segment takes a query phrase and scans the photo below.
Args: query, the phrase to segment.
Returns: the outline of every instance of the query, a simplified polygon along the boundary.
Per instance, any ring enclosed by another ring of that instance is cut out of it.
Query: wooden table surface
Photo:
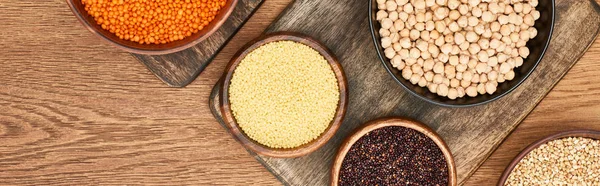
[[[85,30],[71,13],[64,0],[29,1],[9,0],[0,0],[0,78],[4,81],[0,85],[0,185],[49,185],[142,184],[147,185],[182,184],[201,185],[210,184],[245,185],[249,184],[272,185],[280,184],[271,174],[248,154],[213,118],[207,105],[209,92],[221,74],[232,55],[245,43],[258,36],[277,16],[291,0],[268,0],[199,77],[185,89],[169,88],[154,76],[130,55],[111,46]],[[502,171],[517,154],[529,144],[550,134],[571,129],[600,129],[600,38],[586,54],[528,117],[506,140],[468,181],[466,185],[490,185],[497,181]]]

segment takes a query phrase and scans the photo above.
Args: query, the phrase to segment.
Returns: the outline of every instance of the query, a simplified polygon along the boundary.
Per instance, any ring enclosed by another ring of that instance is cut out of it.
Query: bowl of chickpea
[[[192,47],[210,36],[221,27],[234,10],[238,0],[173,0],[157,1],[135,0],[66,0],[69,6],[76,17],[88,30],[117,47],[131,53],[153,55],[159,55],[173,53]]]
[[[413,95],[433,104],[449,107],[466,107],[486,104],[507,95],[525,81],[541,61],[550,43],[555,19],[555,0],[497,0],[493,1],[471,0],[370,0],[369,5],[370,27],[377,54],[386,69],[396,81]]]

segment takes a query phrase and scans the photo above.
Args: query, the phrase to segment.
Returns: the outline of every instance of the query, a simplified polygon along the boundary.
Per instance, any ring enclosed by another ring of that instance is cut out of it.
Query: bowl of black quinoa
[[[433,185],[442,186],[446,185],[453,186],[457,185],[456,170],[452,154],[444,141],[434,130],[423,124],[409,119],[397,118],[388,118],[372,121],[358,129],[342,143],[333,162],[331,174],[331,185],[335,186],[356,185]]]

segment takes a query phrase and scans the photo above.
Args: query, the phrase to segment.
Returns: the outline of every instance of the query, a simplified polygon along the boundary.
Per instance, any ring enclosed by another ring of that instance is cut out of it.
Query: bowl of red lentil
[[[353,185],[449,185],[453,186],[457,185],[455,164],[451,152],[444,141],[435,131],[424,124],[413,120],[400,118],[385,118],[372,121],[359,128],[342,143],[333,161],[331,172],[331,180],[330,185],[334,186]]]
[[[559,133],[546,137],[528,146],[516,156],[505,170],[497,183],[498,186],[511,185],[600,185],[600,131],[588,130],[574,130]]]
[[[260,37],[250,42],[245,46],[232,58],[223,75],[223,83],[220,93],[220,102],[223,119],[230,133],[247,149],[261,155],[280,158],[293,158],[302,156],[312,153],[327,143],[334,135],[342,123],[346,110],[348,98],[347,81],[341,65],[333,54],[327,47],[316,40],[300,33],[286,32],[277,32]]]
[[[223,25],[234,9],[239,0],[170,0],[166,1],[134,0],[66,0],[69,6],[76,17],[88,30],[117,47],[131,53],[153,55],[159,55],[172,53],[187,49],[199,43],[207,38]]]

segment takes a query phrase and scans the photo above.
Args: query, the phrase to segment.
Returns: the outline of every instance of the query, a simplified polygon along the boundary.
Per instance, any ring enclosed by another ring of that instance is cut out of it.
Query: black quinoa
[[[434,141],[423,134],[415,130],[403,127],[385,127],[369,132],[354,143],[346,155],[342,163],[339,179],[339,185],[429,185],[433,186],[437,185],[441,186],[448,185],[448,167],[444,156],[440,148],[436,145]]]

